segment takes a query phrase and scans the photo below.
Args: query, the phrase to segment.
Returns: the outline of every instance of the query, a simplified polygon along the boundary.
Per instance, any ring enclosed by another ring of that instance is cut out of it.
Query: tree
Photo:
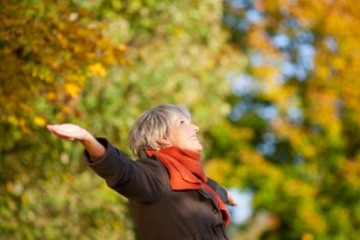
[[[5,238],[24,239],[56,239],[60,236],[64,238],[89,239],[96,238],[116,239],[120,236],[124,239],[137,239],[125,199],[108,189],[102,181],[89,171],[81,160],[82,152],[81,146],[60,142],[51,137],[43,127],[46,123],[71,121],[86,127],[96,135],[105,135],[116,145],[127,151],[127,133],[141,112],[157,104],[166,102],[181,103],[194,110],[194,121],[199,123],[204,131],[220,121],[231,110],[224,97],[232,93],[225,76],[230,71],[238,71],[244,60],[227,43],[228,37],[221,25],[222,7],[221,2],[205,1],[200,2],[186,1],[173,2],[167,1],[67,1],[24,1],[3,2],[1,12],[0,49],[1,73],[1,106],[6,106],[2,109],[0,125],[2,135],[8,137],[1,140],[0,197],[0,230]]]
[[[234,78],[235,95],[230,100],[233,104],[233,111],[230,118],[227,134],[230,139],[239,139],[233,150],[227,153],[229,157],[233,156],[233,163],[222,168],[227,169],[232,179],[240,179],[242,186],[251,188],[255,193],[254,202],[256,211],[265,210],[275,215],[276,223],[263,235],[263,239],[356,239],[359,234],[359,217],[358,210],[359,202],[356,196],[359,186],[358,172],[359,160],[359,141],[356,133],[359,128],[358,112],[360,108],[358,95],[360,91],[356,63],[358,59],[359,43],[358,18],[360,11],[349,1],[305,1],[227,1],[224,22],[232,33],[232,41],[248,56],[249,62],[245,73]],[[217,140],[213,143],[220,153],[228,149],[227,145]],[[209,171],[219,165],[219,161],[214,161]],[[234,135],[236,129],[238,134]]]

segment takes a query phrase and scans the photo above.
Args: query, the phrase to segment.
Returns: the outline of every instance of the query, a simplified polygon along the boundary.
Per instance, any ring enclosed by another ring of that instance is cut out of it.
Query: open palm
[[[47,125],[47,129],[52,133],[62,139],[71,141],[76,140],[81,140],[79,141],[85,140],[89,134],[86,130],[82,128],[77,125],[73,124],[56,124],[54,125]]]

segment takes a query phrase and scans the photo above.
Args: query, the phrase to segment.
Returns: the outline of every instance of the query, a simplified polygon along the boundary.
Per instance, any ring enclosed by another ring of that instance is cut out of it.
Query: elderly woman
[[[89,166],[100,176],[106,180],[107,185],[128,199],[140,233],[144,240],[219,240],[228,239],[225,230],[230,221],[230,215],[225,204],[234,205],[234,202],[225,189],[221,187],[213,180],[206,177],[200,162],[200,154],[203,148],[197,136],[199,128],[191,122],[191,117],[187,109],[176,105],[165,104],[156,107],[144,113],[135,124],[130,134],[130,147],[139,160],[133,161],[115,147],[106,139],[93,137],[88,131],[76,125],[71,124],[47,125],[48,130],[62,139],[79,141],[85,146],[85,155]]]

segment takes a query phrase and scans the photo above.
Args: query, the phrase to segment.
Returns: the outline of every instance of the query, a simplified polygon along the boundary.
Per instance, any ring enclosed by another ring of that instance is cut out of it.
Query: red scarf
[[[231,217],[225,205],[218,195],[211,187],[207,185],[207,178],[200,163],[200,154],[196,152],[192,151],[183,150],[177,147],[167,147],[169,148],[162,149],[158,151],[146,150],[147,154],[151,157],[153,155],[157,156],[159,160],[163,163],[169,172],[170,178],[170,185],[173,190],[194,190],[199,189],[203,187],[205,189],[213,196],[217,203],[219,208],[222,212],[223,219],[225,222],[225,227],[227,227],[230,222]]]

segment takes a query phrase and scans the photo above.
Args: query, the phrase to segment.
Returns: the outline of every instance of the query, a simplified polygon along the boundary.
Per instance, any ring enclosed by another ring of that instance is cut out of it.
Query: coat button
[[[214,208],[212,210],[214,214],[217,214],[219,212],[218,209]]]

